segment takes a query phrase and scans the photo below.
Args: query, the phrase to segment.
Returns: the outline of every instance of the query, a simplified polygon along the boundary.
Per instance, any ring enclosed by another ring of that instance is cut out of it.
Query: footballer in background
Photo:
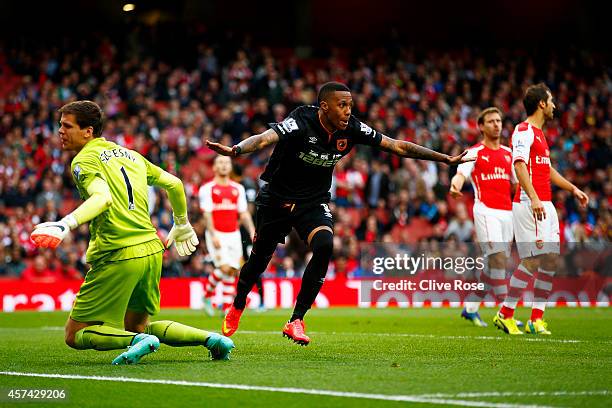
[[[204,302],[204,310],[210,316],[214,316],[214,310],[211,301],[218,283],[222,285],[222,296],[221,303],[224,313],[231,305],[235,296],[237,275],[242,263],[243,246],[240,228],[241,223],[247,230],[252,241],[255,231],[252,218],[248,210],[245,190],[243,186],[229,178],[232,171],[232,162],[230,157],[219,155],[214,159],[213,166],[214,179],[202,186],[199,190],[200,205],[205,217],[206,227],[205,236],[206,246],[214,265],[214,271],[208,276]]]
[[[506,277],[506,263],[510,254],[513,235],[511,191],[515,178],[512,166],[512,152],[510,148],[501,144],[502,114],[497,107],[488,107],[479,114],[477,121],[479,129],[483,136],[483,140],[468,149],[468,157],[476,157],[475,161],[463,163],[458,166],[456,175],[451,179],[450,194],[456,198],[463,196],[461,192],[466,179],[471,179],[475,195],[473,213],[477,240],[480,245],[483,254],[487,259],[487,268],[482,271],[479,281],[485,284],[485,290],[470,293],[466,298],[461,316],[479,327],[487,327],[478,312],[482,299],[491,288],[497,300],[502,301],[507,292]]]
[[[494,316],[494,323],[498,328],[511,335],[523,334],[519,329],[514,318],[514,312],[522,293],[532,279],[534,279],[534,296],[531,315],[524,332],[531,334],[551,335],[547,322],[543,318],[547,300],[552,290],[554,274],[557,268],[557,259],[560,253],[560,236],[559,223],[556,209],[552,202],[551,183],[562,189],[571,192],[582,207],[586,207],[589,200],[588,196],[565,178],[551,165],[549,146],[543,130],[546,121],[553,119],[555,106],[550,89],[544,83],[527,87],[523,101],[528,118],[516,126],[512,136],[512,159],[519,184],[514,199],[512,211],[514,228],[518,251],[521,261],[510,279],[508,293],[499,312]]]

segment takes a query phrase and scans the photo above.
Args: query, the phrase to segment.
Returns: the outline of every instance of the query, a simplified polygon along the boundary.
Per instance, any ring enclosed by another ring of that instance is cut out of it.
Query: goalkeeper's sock
[[[93,325],[84,328],[75,333],[75,344],[77,349],[94,349],[99,351],[121,349],[131,345],[132,341],[137,334],[132,332],[127,331],[104,325]]]
[[[154,335],[164,344],[176,347],[206,345],[207,340],[210,336],[209,332],[176,322],[167,320],[151,322],[145,329],[145,333]]]

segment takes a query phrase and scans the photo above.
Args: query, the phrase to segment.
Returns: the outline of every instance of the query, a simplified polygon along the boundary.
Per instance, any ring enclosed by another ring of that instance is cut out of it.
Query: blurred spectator
[[[56,282],[58,279],[58,275],[56,271],[52,269],[48,266],[48,262],[43,255],[39,255],[34,258],[33,264],[29,266],[22,271],[21,278],[24,280],[29,282],[50,283]]]
[[[459,203],[456,208],[456,217],[453,218],[449,224],[445,234],[445,238],[450,239],[454,238],[455,239],[462,242],[466,242],[471,241],[472,235],[474,232],[474,226],[473,222],[469,219],[465,205],[464,203]]]

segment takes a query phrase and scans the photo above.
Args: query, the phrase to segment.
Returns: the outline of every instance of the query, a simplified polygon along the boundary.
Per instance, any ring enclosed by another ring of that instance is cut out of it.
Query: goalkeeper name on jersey
[[[145,249],[139,249],[143,253],[132,254],[128,257],[145,256],[163,249],[163,245],[157,235],[156,230],[152,224],[148,210],[148,186],[157,182],[163,170],[149,162],[140,154],[99,137],[92,140],[74,157],[71,167],[72,174],[81,198],[87,200],[89,196],[87,189],[90,183],[97,177],[103,179],[109,187],[114,205],[90,221],[90,241],[86,256],[88,263],[93,263],[107,256],[112,251],[152,241]]]

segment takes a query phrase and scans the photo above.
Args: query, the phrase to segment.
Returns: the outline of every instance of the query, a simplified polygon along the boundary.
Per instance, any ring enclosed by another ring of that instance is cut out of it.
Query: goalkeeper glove
[[[196,248],[199,243],[197,236],[191,225],[188,221],[186,217],[174,217],[175,223],[167,237],[166,248],[169,248],[174,241],[178,254],[181,256],[188,256],[195,252]]]
[[[58,222],[47,222],[36,225],[30,236],[31,241],[38,247],[55,249],[69,233],[71,229],[78,227],[78,223],[74,215],[70,214]]]

